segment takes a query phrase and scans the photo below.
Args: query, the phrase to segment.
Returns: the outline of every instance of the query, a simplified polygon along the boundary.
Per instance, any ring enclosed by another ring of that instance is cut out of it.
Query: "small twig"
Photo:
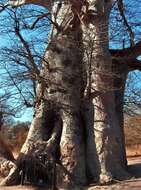
[[[134,46],[135,45],[134,40],[134,32],[133,32],[131,27],[128,22],[124,13],[124,7],[123,0],[118,0],[117,4],[118,2],[118,5],[119,11],[122,18],[123,18],[124,24],[126,26],[130,36],[130,40],[131,46]]]
[[[32,30],[33,29],[34,29],[37,23],[42,19],[46,17],[50,18],[48,16],[50,15],[49,11],[48,13],[44,13],[44,14],[38,16],[36,20],[33,22],[31,26],[28,26],[28,28]]]
[[[0,13],[4,11],[8,6],[9,5],[4,5],[0,4]]]

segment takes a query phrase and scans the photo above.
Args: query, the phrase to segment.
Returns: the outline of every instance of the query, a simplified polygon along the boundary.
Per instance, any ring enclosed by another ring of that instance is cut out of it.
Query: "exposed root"
[[[21,183],[21,173],[25,175],[28,180],[28,182],[33,183],[38,182],[40,179],[45,182],[50,183],[52,174],[52,169],[53,163],[56,159],[56,148],[58,145],[52,140],[48,142],[38,142],[35,144],[31,155],[30,153],[25,155],[21,153],[18,158],[16,162],[16,164],[13,164],[10,171],[8,176],[0,183],[0,186],[4,186],[17,185]],[[52,165],[48,162],[52,161]]]
[[[20,183],[18,170],[15,164],[13,168],[12,167],[7,177],[6,178],[5,177],[3,181],[2,179],[2,183],[1,181],[0,186],[7,186],[16,185]]]
[[[102,174],[104,173],[100,174],[99,179],[99,183],[102,185],[108,184],[112,182],[113,180],[113,178],[111,174],[107,172],[107,173]]]
[[[114,175],[108,172],[103,174],[104,173],[100,174],[99,178],[99,182],[101,185],[105,185],[110,184],[114,182],[120,182],[118,181],[128,180],[132,178],[133,176],[127,171],[123,169],[121,169],[117,170],[115,173],[114,171]]]
[[[10,170],[14,167],[14,163],[12,161],[2,158],[0,160],[0,175],[1,177],[5,177],[9,174]]]

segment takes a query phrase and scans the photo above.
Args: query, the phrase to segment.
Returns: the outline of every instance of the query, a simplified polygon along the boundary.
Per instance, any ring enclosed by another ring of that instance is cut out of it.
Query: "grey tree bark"
[[[55,149],[60,148],[60,159],[62,167],[60,186],[61,185],[65,186],[82,185],[86,184],[85,159],[85,150],[83,136],[84,127],[81,118],[81,104],[83,93],[84,84],[83,79],[83,71],[84,73],[82,57],[83,59],[82,34],[80,26],[80,21],[77,15],[73,10],[73,5],[71,2],[65,3],[57,1],[51,7],[52,20],[55,24],[52,28],[49,42],[44,58],[43,69],[41,73],[41,82],[38,86],[35,113],[29,132],[28,136],[21,150],[21,153],[19,159],[24,155],[28,155],[32,153],[44,151],[52,156],[54,156]],[[18,168],[12,172],[3,184],[9,185]],[[43,146],[39,151],[39,145]]]
[[[123,130],[120,125],[123,124],[123,114],[122,116],[123,108],[123,94],[124,90],[120,93],[120,97],[117,98],[117,93],[115,90],[116,87],[114,83],[116,81],[115,76],[116,78],[117,73],[112,69],[113,65],[110,53],[109,54],[108,41],[109,43],[108,35],[109,17],[111,4],[110,1],[105,2],[103,1],[95,1],[97,5],[93,10],[93,5],[94,1],[91,2],[91,12],[97,12],[96,16],[91,15],[86,21],[88,24],[83,26],[83,40],[85,47],[85,59],[88,64],[87,68],[88,74],[88,83],[85,97],[88,102],[85,107],[86,112],[85,116],[87,128],[87,161],[89,172],[92,178],[96,178],[98,180],[102,183],[108,182],[115,178],[127,177],[129,175],[126,171],[126,163],[125,148]],[[125,79],[120,81],[124,87]],[[122,114],[118,113],[119,108]],[[120,104],[117,108],[117,103]],[[91,163],[95,163],[94,165]]]
[[[67,186],[82,185],[86,184],[87,179],[98,181],[105,184],[115,178],[120,178],[127,175],[125,170],[126,162],[123,131],[121,127],[123,120],[122,115],[117,112],[123,110],[123,90],[119,99],[117,96],[118,92],[115,89],[117,85],[115,81],[115,77],[117,73],[113,71],[113,63],[108,48],[108,22],[112,1],[90,0],[84,3],[84,1],[81,2],[75,1],[53,1],[50,8],[52,19],[54,24],[51,30],[49,43],[44,56],[43,68],[41,72],[41,80],[37,90],[37,96],[34,119],[33,119],[27,139],[21,150],[21,155],[36,154],[36,153],[45,152],[51,157],[55,156],[57,150],[60,149],[60,159],[62,167],[60,171],[60,185]],[[11,180],[18,170],[16,167],[9,175],[3,184],[11,184]]]

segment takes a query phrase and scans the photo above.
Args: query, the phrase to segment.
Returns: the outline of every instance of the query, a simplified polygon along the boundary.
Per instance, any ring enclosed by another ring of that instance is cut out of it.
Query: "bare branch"
[[[0,4],[0,13],[4,11],[8,6],[9,5],[6,5]]]
[[[39,76],[40,72],[38,69],[33,57],[30,49],[29,45],[23,37],[21,33],[20,34],[19,22],[16,18],[16,21],[15,32],[17,36],[20,40],[26,51],[28,55],[28,58],[29,62],[32,66],[33,71],[36,73],[37,77]]]
[[[24,100],[24,104],[28,107],[33,107],[33,105],[28,102],[25,98],[21,90],[17,84],[12,76],[7,68],[5,66],[5,69],[7,72],[10,78],[14,85],[17,89],[19,93],[23,99]]]
[[[50,15],[50,13],[45,13],[43,14],[38,16],[38,17],[30,27],[30,29],[34,29],[36,25],[39,21],[45,17],[46,17]]]
[[[134,46],[134,32],[133,32],[131,27],[128,23],[128,22],[124,13],[124,7],[123,0],[118,0],[117,2],[121,17],[123,18],[124,24],[126,27],[129,33],[130,37],[130,42],[131,46]]]

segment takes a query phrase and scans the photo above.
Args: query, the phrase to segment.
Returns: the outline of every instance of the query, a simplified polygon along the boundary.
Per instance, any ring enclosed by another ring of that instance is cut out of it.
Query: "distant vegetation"
[[[125,122],[124,131],[125,129],[125,141],[127,152],[127,154],[132,156],[137,155],[141,155],[141,116],[136,116],[132,117],[126,117]],[[26,138],[30,126],[30,122],[16,122],[18,123],[11,125],[13,126],[4,126],[2,131],[4,135],[4,137],[10,147],[14,153],[18,153],[20,150]]]
[[[13,152],[19,152],[19,151],[25,140],[28,133],[29,128],[30,124],[29,122],[17,122],[17,123],[11,126],[10,125],[6,126],[3,126],[2,130],[2,134],[4,135],[5,140]]]
[[[125,139],[127,155],[130,156],[136,156],[141,155],[141,116],[136,116],[132,117],[126,118],[125,123],[125,128],[124,126],[125,134]]]

